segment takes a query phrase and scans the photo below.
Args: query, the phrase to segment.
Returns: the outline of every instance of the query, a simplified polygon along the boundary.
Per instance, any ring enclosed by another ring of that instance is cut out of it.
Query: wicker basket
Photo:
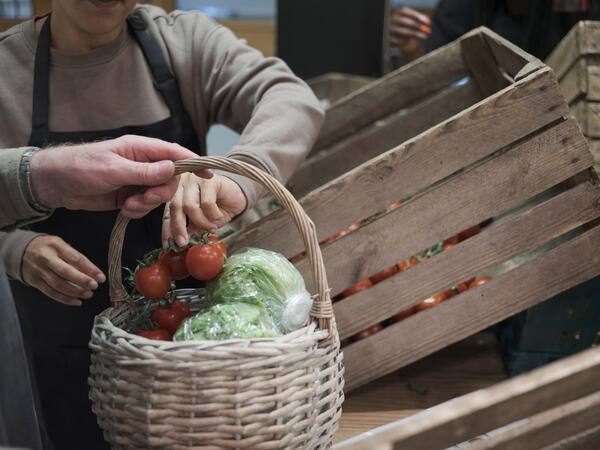
[[[264,185],[275,195],[294,220],[304,241],[311,264],[314,283],[317,289],[309,323],[306,327],[277,338],[176,342],[152,341],[126,332],[120,328],[129,317],[128,296],[122,285],[120,264],[124,233],[128,220],[119,215],[111,236],[109,255],[109,275],[112,306],[96,317],[91,339],[92,361],[89,383],[94,412],[107,440],[116,448],[170,448],[249,448],[264,449],[287,448],[326,448],[330,446],[339,421],[343,399],[343,374],[342,357],[322,259],[313,224],[296,201],[281,184],[263,172],[245,163],[218,157],[203,157],[176,163],[176,173],[191,172],[204,168],[220,169],[243,175]],[[194,308],[203,301],[203,291],[182,291],[177,293]]]

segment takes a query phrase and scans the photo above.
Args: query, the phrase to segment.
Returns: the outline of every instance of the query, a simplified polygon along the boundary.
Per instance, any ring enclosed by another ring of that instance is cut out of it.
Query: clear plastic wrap
[[[263,306],[245,302],[236,302],[238,303],[219,304],[211,306],[208,310],[185,320],[181,325],[173,337],[173,341],[206,340],[220,340],[242,338],[274,337],[281,334]]]
[[[219,277],[208,283],[207,290],[208,310],[185,321],[175,335],[173,340],[246,338],[269,337],[285,334],[306,325],[312,303],[312,299],[307,291],[302,276],[294,266],[279,253],[255,248],[249,248],[228,258]]]

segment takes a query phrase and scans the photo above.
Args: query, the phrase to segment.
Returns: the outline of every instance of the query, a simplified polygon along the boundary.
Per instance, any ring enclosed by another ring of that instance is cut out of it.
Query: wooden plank
[[[475,442],[468,446],[468,450],[518,450],[530,448],[540,448],[557,442],[600,425],[600,391],[564,404],[533,416],[525,423],[500,433]]]
[[[561,79],[576,61],[582,56],[589,55],[600,54],[600,23],[592,21],[580,21],[575,25],[556,47],[546,59],[546,64],[554,69],[558,78]]]
[[[361,164],[393,148],[433,126],[471,106],[481,99],[478,89],[473,80],[469,79],[465,84],[444,90],[427,100],[401,112],[396,112],[332,146],[314,155],[306,161],[294,175],[294,195],[301,198],[315,189],[357,167]]]
[[[386,215],[324,246],[322,250],[325,267],[335,269],[328,271],[328,283],[334,295],[347,287],[423,250],[475,224],[497,215],[517,205],[593,165],[594,161],[588,150],[587,142],[580,133],[575,121],[571,119],[548,130],[501,155],[454,177],[441,185],[390,212]],[[311,278],[308,260],[304,259],[295,265],[307,280]]]
[[[479,32],[484,39],[491,50],[499,66],[503,68],[510,77],[516,80],[518,73],[522,76],[526,74],[521,72],[523,68],[529,64],[529,72],[536,68],[540,69],[545,66],[540,60],[529,54],[510,42],[485,27],[478,27],[470,33]]]
[[[593,101],[600,101],[600,64],[596,65],[589,65],[589,61],[588,59],[587,72],[587,83],[588,87],[587,94],[587,99]]]
[[[463,57],[483,97],[489,96],[506,87],[509,83],[502,75],[499,70],[498,64],[484,38],[482,34],[472,34],[460,40],[462,49]]]
[[[550,69],[545,69],[531,75],[485,100],[465,110],[424,133],[373,159],[309,194],[300,201],[304,209],[315,223],[319,239],[324,239],[336,233],[344,227],[384,209],[393,202],[407,198],[463,168],[500,149],[567,114],[568,110],[562,99],[557,83]],[[288,238],[296,233],[286,213],[281,211],[264,218],[253,226],[227,239],[229,249],[253,246],[259,246],[280,252],[289,257],[303,250],[300,240]]]
[[[420,312],[386,328],[375,334],[344,348],[345,379],[345,390],[349,391],[370,381],[408,364],[503,320],[540,302],[600,274],[600,225],[524,264],[515,269],[501,274],[484,284],[461,294],[432,308]]]
[[[567,103],[572,103],[573,101],[586,94],[588,90],[588,84],[586,60],[582,58],[572,66],[560,81],[561,90]]]
[[[582,99],[571,105],[571,112],[574,114],[578,121],[584,134],[585,135],[592,138],[600,138],[600,102],[589,102],[584,99]]]
[[[534,248],[553,238],[563,234],[600,216],[600,187],[587,183],[583,183],[499,225],[486,229],[479,234],[451,249],[400,274],[381,282],[369,289],[358,293],[334,304],[334,311],[341,339],[348,337],[374,324],[382,321],[417,304],[423,299],[445,290],[469,277],[479,274],[530,249]]]
[[[381,78],[370,84],[365,88],[350,94],[327,110],[326,117],[319,137],[314,146],[313,152],[331,145],[337,141],[356,132],[371,123],[440,90],[465,77],[468,73],[461,54],[461,48],[459,42],[453,42]]]
[[[330,73],[321,75],[305,81],[319,99],[326,99],[333,103],[352,92],[374,81],[374,79],[369,77],[348,74],[338,73]]]
[[[597,392],[600,388],[600,348],[592,348],[517,377],[449,401],[402,420],[384,426],[365,434],[338,444],[333,448],[342,450],[373,448],[380,444],[393,443],[395,448],[403,448],[412,450],[442,448],[464,441],[472,437],[500,427],[572,400]]]

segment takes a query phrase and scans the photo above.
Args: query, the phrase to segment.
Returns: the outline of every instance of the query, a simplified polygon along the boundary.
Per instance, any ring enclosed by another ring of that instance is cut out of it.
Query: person
[[[133,0],[53,0],[51,14],[24,22],[0,35],[0,65],[12,69],[0,72],[0,149],[29,145],[37,148],[69,142],[88,142],[130,134],[154,137],[179,144],[199,154],[205,154],[205,134],[212,123],[223,123],[243,134],[227,156],[255,165],[281,181],[288,179],[313,145],[323,120],[323,112],[310,89],[277,58],[266,58],[240,41],[231,32],[199,12],[166,12],[150,5],[134,6]],[[41,412],[51,442],[58,448],[106,448],[88,399],[87,375],[91,354],[87,346],[94,316],[109,305],[106,283],[95,285],[106,271],[108,239],[116,215],[111,212],[91,212],[57,209],[48,220],[33,224],[0,237],[0,251],[9,275],[35,377]],[[129,224],[125,238],[123,266],[134,267],[139,256],[162,245],[163,237],[173,236],[181,246],[195,227],[184,228],[185,215],[196,228],[212,231],[253,204],[263,191],[260,186],[242,177],[216,171],[210,180],[182,174],[175,198],[163,211],[157,210]],[[47,288],[48,280],[54,283],[53,290]]]
[[[544,60],[572,27],[580,20],[600,20],[600,0],[569,1],[538,0],[440,0],[430,21],[426,16],[406,7],[395,8],[391,15],[389,37],[390,43],[401,50],[400,66],[457,39],[477,26],[486,26],[537,58]],[[429,29],[425,32],[421,29],[424,25]]]
[[[177,190],[178,180],[174,175],[174,166],[171,161],[196,157],[194,153],[176,145],[149,138],[128,136],[114,140],[80,146],[58,147],[33,154],[30,160],[22,157],[30,148],[17,148],[0,153],[0,229],[5,229],[29,222],[45,219],[49,214],[43,214],[35,210],[35,205],[41,205],[50,212],[58,207],[77,209],[103,210],[119,208],[125,216],[139,218],[163,202],[169,201]],[[0,339],[3,344],[0,348],[0,360],[3,368],[0,372],[0,446],[8,445],[42,449],[42,440],[35,410],[30,377],[16,311],[4,269],[0,259]],[[132,184],[150,186],[142,195],[131,191]],[[206,178],[212,177],[211,171],[201,171],[196,174]],[[27,199],[23,192],[31,193],[31,199]]]

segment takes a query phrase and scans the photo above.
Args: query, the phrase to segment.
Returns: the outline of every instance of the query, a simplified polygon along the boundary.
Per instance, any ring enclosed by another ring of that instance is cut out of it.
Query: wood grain
[[[306,82],[319,99],[328,99],[332,104],[350,93],[374,81],[374,79],[370,77],[339,73],[329,73],[306,80]]]
[[[384,209],[393,202],[406,198],[449,176],[459,170],[524,137],[567,114],[568,110],[559,91],[558,85],[550,68],[539,71],[467,109],[397,147],[388,151],[305,196],[300,202],[304,209],[315,223],[319,240],[325,239],[347,226]],[[301,243],[288,237],[294,234],[293,227],[285,213],[279,212],[268,216],[249,228],[229,238],[227,244],[232,250],[250,246],[259,246],[280,252],[289,257],[303,250]]]
[[[499,70],[498,64],[485,40],[484,36],[480,33],[467,36],[460,40],[463,56],[469,70],[477,85],[482,96],[487,97],[506,87],[510,84],[502,75]]]
[[[472,276],[476,276],[497,265],[521,254],[600,216],[600,187],[587,183],[583,183],[555,197],[498,225],[485,229],[481,233],[451,249],[406,271],[384,281],[367,290],[360,292],[334,304],[334,310],[339,332],[342,339],[352,335],[374,324],[382,321],[417,304],[425,298],[447,289]]]
[[[366,87],[349,95],[328,109],[320,135],[314,146],[313,152],[331,145],[337,141],[356,132],[371,123],[440,90],[465,77],[468,73],[461,55],[461,50],[459,42],[453,42],[377,80]]]
[[[468,171],[458,174],[436,188],[429,191],[372,222],[324,246],[322,250],[325,265],[328,269],[328,283],[334,295],[357,282],[374,274],[478,223],[495,216],[517,205],[593,165],[594,161],[588,150],[587,142],[579,132],[576,122],[571,119]],[[310,279],[310,267],[307,260],[301,260],[295,265],[306,279]]]
[[[572,66],[560,80],[559,83],[563,94],[567,103],[571,103],[583,96],[588,100],[596,101],[600,100],[600,54],[581,58],[576,62]]]
[[[518,450],[532,448],[539,448],[556,443],[564,439],[594,428],[600,424],[600,390],[585,397],[564,404],[531,417],[528,422],[521,425],[485,439],[475,442],[469,446],[469,450]]]
[[[482,36],[491,50],[499,66],[512,78],[516,79],[517,75],[524,76],[525,74],[521,72],[528,65],[528,74],[537,67],[542,68],[543,64],[540,60],[529,54],[507,40],[495,33],[484,27],[480,27],[475,29],[472,33],[479,30]]]
[[[600,138],[600,102],[589,102],[585,99],[581,99],[572,105],[571,106],[571,111],[578,121],[584,134],[585,135],[592,138]]]
[[[592,21],[579,21],[568,33],[555,48],[552,52],[546,59],[546,64],[554,69],[558,78],[562,78],[575,62],[582,56],[589,55],[600,54],[600,23]]]
[[[315,189],[357,167],[361,164],[393,148],[433,126],[469,107],[482,99],[473,80],[469,79],[465,84],[446,89],[422,102],[377,121],[373,124],[346,138],[329,148],[316,153],[307,160],[293,176],[294,188],[294,195],[301,198]]]
[[[346,392],[412,362],[496,323],[565,290],[600,274],[600,225],[581,235],[518,267],[495,277],[487,283],[465,292],[447,301],[409,317],[345,348],[344,355]]]
[[[343,450],[371,448],[381,444],[394,443],[393,448],[425,449],[444,448],[562,404],[596,392],[600,389],[600,349],[593,348],[511,379],[447,402],[414,415],[372,431],[368,434],[337,444],[334,448]]]

